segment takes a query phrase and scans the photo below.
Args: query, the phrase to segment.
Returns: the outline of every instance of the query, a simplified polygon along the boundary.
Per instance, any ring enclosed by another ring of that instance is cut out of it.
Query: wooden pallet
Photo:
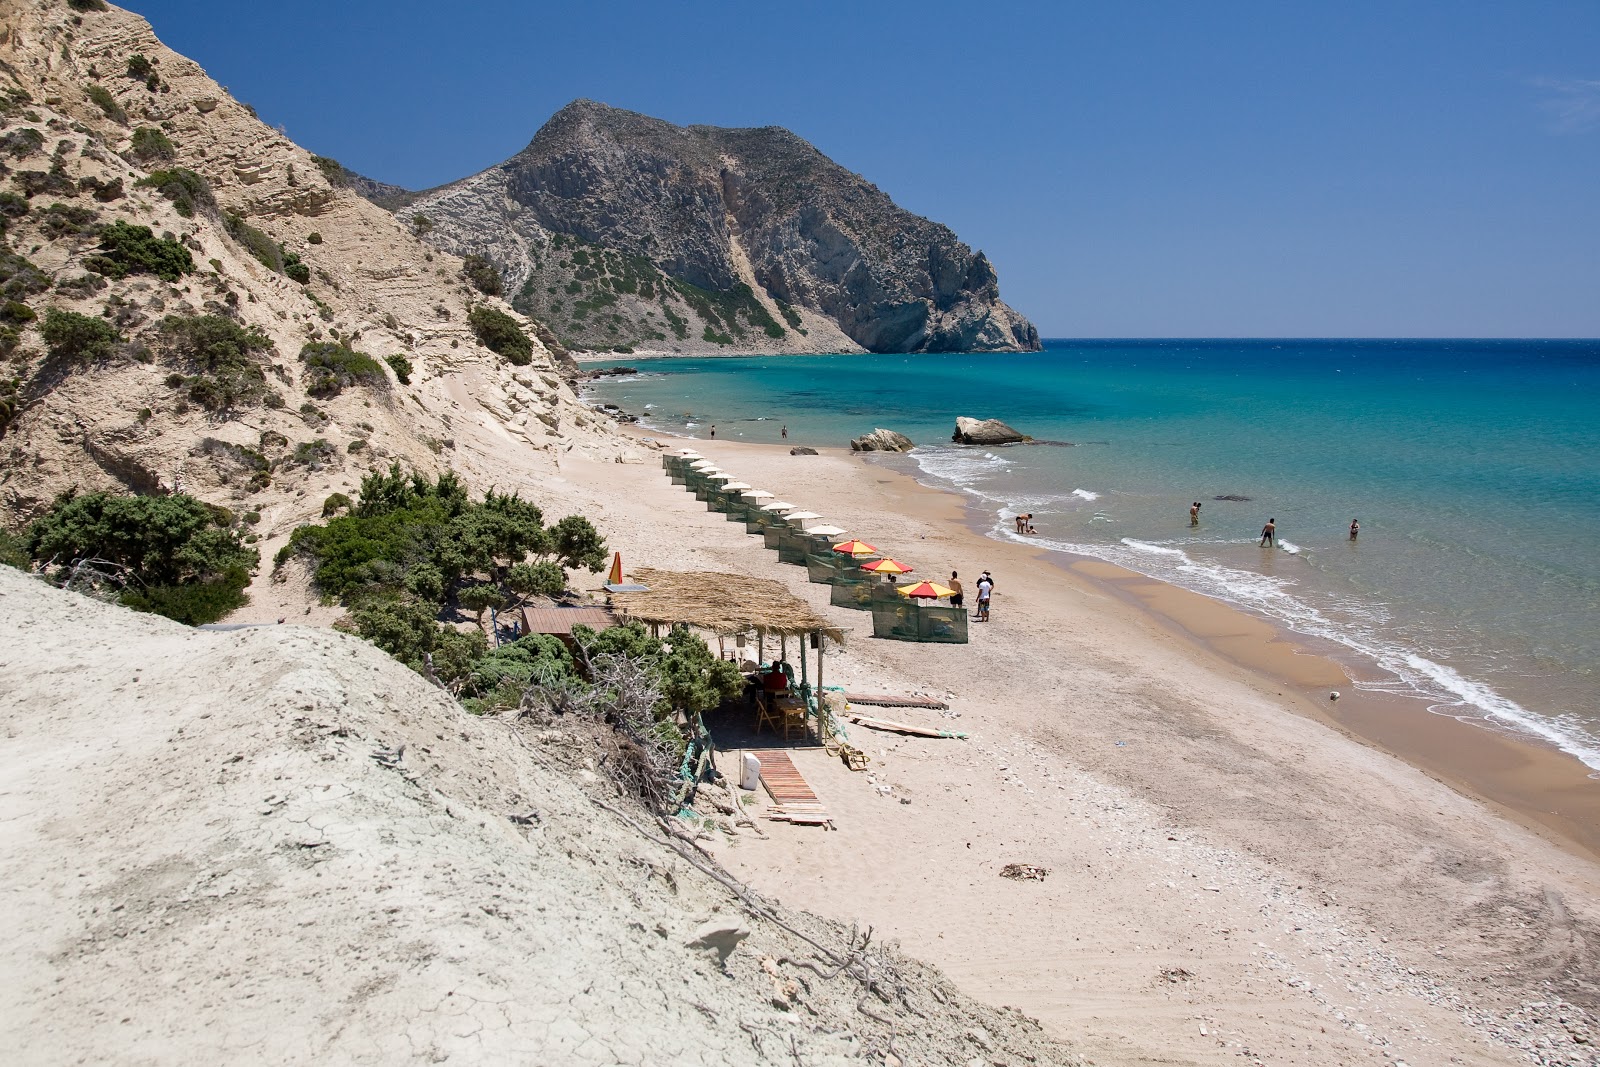
[[[795,767],[788,753],[780,750],[761,750],[752,752],[761,763],[761,783],[775,805],[765,814],[771,820],[817,825],[831,826],[831,818],[814,792]]]
[[[885,707],[895,707],[918,708],[933,710],[947,710],[949,706],[947,703],[924,697],[853,693],[847,692],[843,695],[849,703]]]
[[[965,732],[926,727],[903,723],[897,721],[850,714],[845,717],[852,723],[873,729],[900,733],[909,735],[936,738],[964,739],[968,736]]]

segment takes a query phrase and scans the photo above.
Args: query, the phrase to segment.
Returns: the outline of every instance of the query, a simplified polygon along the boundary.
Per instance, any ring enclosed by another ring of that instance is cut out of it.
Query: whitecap
[[[1096,492],[1079,488],[1072,491],[1072,495],[1087,501],[1092,501],[1098,499],[1101,494]]]

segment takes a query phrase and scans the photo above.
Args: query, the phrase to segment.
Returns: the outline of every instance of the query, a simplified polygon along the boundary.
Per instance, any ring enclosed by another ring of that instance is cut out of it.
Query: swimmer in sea
[[[1199,512],[1202,503],[1197,501],[1192,503],[1189,513],[1190,517],[1190,523],[1191,527],[1197,527],[1199,524]]]
[[[1269,518],[1262,530],[1261,535],[1260,546],[1264,547],[1271,546],[1276,547],[1275,531],[1276,533],[1275,519]]]
[[[1349,540],[1354,541],[1358,540],[1359,528],[1359,519],[1352,519],[1349,530]]]

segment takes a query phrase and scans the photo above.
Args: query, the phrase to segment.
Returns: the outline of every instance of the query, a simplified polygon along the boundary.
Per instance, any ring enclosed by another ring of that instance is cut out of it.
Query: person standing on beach
[[[781,428],[781,439],[786,440],[787,438],[787,427],[785,423]]]
[[[1359,528],[1359,519],[1352,519],[1349,530],[1349,540],[1354,541],[1358,540]]]
[[[953,592],[949,599],[951,606],[961,608],[964,603],[964,595],[963,588],[956,571],[952,571],[949,585]]]
[[[1276,543],[1275,532],[1276,532],[1275,519],[1270,517],[1262,530],[1261,535],[1260,546],[1265,547],[1275,547]]]
[[[977,584],[978,595],[977,604],[977,613],[976,617],[978,621],[989,621],[990,615],[990,603],[993,587],[993,582],[986,570],[980,578]]]
[[[1199,525],[1199,513],[1201,506],[1201,502],[1196,501],[1192,503],[1189,513],[1190,519],[1190,527],[1196,527]]]

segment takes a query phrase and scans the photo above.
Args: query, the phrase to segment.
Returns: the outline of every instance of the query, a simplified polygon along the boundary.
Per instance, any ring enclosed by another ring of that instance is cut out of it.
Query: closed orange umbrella
[[[859,565],[860,569],[880,574],[900,574],[911,573],[914,569],[888,557]]]
[[[955,590],[932,582],[925,581],[912,585],[898,587],[897,591],[902,595],[913,598],[930,599],[946,597],[954,595]]]
[[[853,540],[833,545],[833,552],[854,556],[861,556],[876,555],[878,551],[876,547],[860,540]]]

